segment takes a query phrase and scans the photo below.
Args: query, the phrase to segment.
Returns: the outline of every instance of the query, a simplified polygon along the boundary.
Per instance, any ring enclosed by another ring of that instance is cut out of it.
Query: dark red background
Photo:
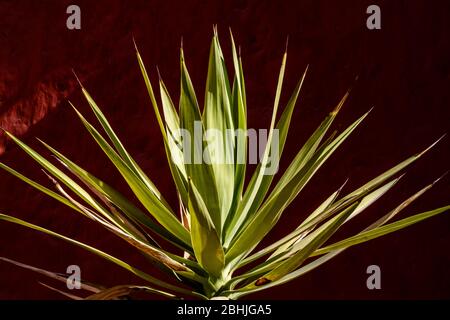
[[[241,45],[247,86],[249,127],[263,128],[269,124],[279,65],[287,36],[289,40],[287,74],[282,102],[286,102],[298,78],[308,63],[310,68],[292,124],[282,166],[286,165],[305,140],[350,86],[354,87],[348,102],[335,122],[334,128],[341,130],[371,107],[376,106],[365,122],[329,161],[284,215],[272,239],[289,231],[348,177],[347,192],[424,147],[449,130],[450,81],[449,1],[329,1],[307,0],[285,1],[75,1],[0,1],[0,125],[21,136],[28,143],[45,153],[33,137],[40,137],[89,170],[129,194],[125,185],[84,129],[66,102],[67,97],[92,118],[70,71],[73,67],[106,114],[131,153],[174,205],[176,200],[157,124],[134,56],[132,40],[134,34],[155,85],[157,64],[175,101],[178,96],[180,38],[183,37],[186,58],[199,98],[203,95],[212,25],[217,23],[226,58],[230,59],[228,27],[233,29],[236,41]],[[290,299],[450,299],[450,214],[444,214],[407,229],[349,250],[328,264],[287,285],[256,294],[253,298]],[[0,212],[17,216],[86,242],[147,269],[141,256],[119,239],[4,172],[0,172]],[[78,264],[82,269],[82,278],[109,285],[141,282],[123,270],[75,247],[30,230],[4,222],[0,226],[0,255],[63,273],[69,264]],[[449,169],[450,150],[448,137],[414,166],[394,190],[342,231],[341,236],[359,230],[444,172]],[[39,285],[38,281],[54,284],[46,278],[0,262],[0,299],[57,299],[62,297]],[[49,186],[38,166],[1,135],[0,160]],[[405,216],[448,204],[450,189],[448,176],[401,215]],[[72,31],[66,29],[66,6],[77,3],[82,10],[82,30]],[[366,267],[372,264],[380,265],[382,273],[382,290],[370,291],[366,288]],[[366,28],[366,7],[378,3],[382,12],[382,30],[371,31]]]

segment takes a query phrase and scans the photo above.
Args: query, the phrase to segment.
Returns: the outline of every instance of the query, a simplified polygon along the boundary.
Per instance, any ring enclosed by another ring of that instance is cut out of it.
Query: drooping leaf
[[[67,279],[70,275],[59,273],[53,272],[39,268],[26,264],[10,259],[4,257],[0,257],[0,260],[17,266],[35,272],[64,283],[67,283]],[[100,292],[101,290],[106,289],[102,286],[93,284],[82,280],[80,283],[80,288],[94,293]]]
[[[114,263],[141,278],[153,284],[179,293],[193,296],[202,297],[202,295],[190,291],[167,283],[152,276],[136,268],[121,260],[98,249],[88,245],[76,240],[70,238],[36,225],[29,223],[25,221],[8,215],[0,214],[0,220],[5,221],[24,226],[31,229],[47,234],[60,239],[76,245],[107,260]]]
[[[76,300],[83,300],[83,298],[79,296],[56,288],[41,282],[39,282],[39,284],[47,288],[69,298],[69,299]]]
[[[101,291],[91,295],[84,299],[87,300],[109,300],[118,299],[129,296],[132,292],[143,292],[153,294],[160,295],[166,298],[173,299],[177,299],[177,296],[169,293],[146,286],[128,285],[118,285]]]

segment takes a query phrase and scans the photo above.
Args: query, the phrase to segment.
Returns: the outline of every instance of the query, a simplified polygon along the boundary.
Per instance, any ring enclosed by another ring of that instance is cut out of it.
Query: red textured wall
[[[71,73],[73,67],[102,108],[134,157],[173,204],[176,200],[159,132],[133,52],[132,34],[135,38],[154,82],[156,64],[174,98],[178,96],[179,40],[183,36],[186,59],[199,97],[203,95],[212,25],[217,23],[226,58],[230,58],[227,28],[231,27],[241,47],[247,85],[249,127],[262,128],[269,124],[279,65],[287,36],[289,45],[285,91],[281,100],[286,102],[298,78],[308,63],[310,68],[292,124],[282,166],[286,165],[305,140],[350,86],[354,86],[350,99],[335,122],[335,129],[342,129],[371,107],[376,106],[365,122],[320,171],[302,194],[286,212],[272,239],[289,232],[309,212],[348,177],[346,191],[350,191],[368,179],[423,148],[449,129],[450,84],[449,1],[370,1],[362,0],[330,1],[307,0],[285,1],[71,1],[16,1],[0,1],[0,125],[19,135],[28,143],[45,153],[33,137],[39,137],[109,183],[130,194],[123,182],[84,130],[67,103],[67,97],[85,113],[89,112]],[[292,283],[253,296],[253,298],[328,299],[423,299],[450,298],[450,214],[445,214],[396,233],[349,250],[331,262]],[[73,212],[5,173],[0,171],[0,212],[17,216],[86,242],[149,270],[142,257],[120,240]],[[108,285],[141,282],[121,269],[75,247],[30,230],[2,222],[0,226],[0,255],[59,272],[71,264],[81,265],[83,278]],[[450,145],[448,137],[415,165],[395,188],[341,234],[357,231],[388,211],[405,198],[449,169]],[[0,262],[0,299],[59,299],[59,295],[40,286],[38,282],[53,283],[46,278]],[[0,136],[0,160],[48,185],[38,166],[15,146]],[[450,188],[448,176],[401,215],[404,216],[448,204]],[[365,27],[367,5],[377,3],[382,9],[382,30],[370,31]],[[71,31],[66,28],[66,7],[73,2],[81,7],[82,29]],[[370,291],[366,288],[366,266],[378,264],[382,272],[382,290]]]

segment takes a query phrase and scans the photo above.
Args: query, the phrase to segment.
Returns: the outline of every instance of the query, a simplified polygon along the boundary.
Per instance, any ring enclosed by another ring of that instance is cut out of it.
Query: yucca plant
[[[155,278],[146,272],[92,246],[9,215],[0,214],[0,219],[37,230],[81,247],[116,264],[143,279],[147,285],[120,285],[110,288],[82,281],[81,288],[91,292],[87,299],[115,299],[124,297],[137,290],[172,298],[193,297],[206,299],[213,298],[237,299],[249,294],[294,280],[331,259],[347,248],[398,230],[448,210],[449,205],[389,223],[398,213],[429,189],[434,182],[423,188],[360,232],[346,239],[333,243],[326,242],[342,226],[363,211],[398,182],[398,174],[423,155],[436,143],[410,157],[346,195],[339,194],[343,186],[330,195],[324,195],[324,200],[310,215],[300,215],[304,221],[279,240],[264,248],[258,246],[279,220],[282,214],[324,163],[358,126],[369,113],[363,115],[339,134],[335,133],[326,138],[328,130],[348,96],[348,91],[337,106],[323,121],[300,149],[285,172],[278,173],[275,185],[271,186],[275,175],[267,172],[274,155],[281,156],[285,143],[292,116],[306,72],[301,77],[281,115],[277,118],[287,55],[283,56],[276,89],[273,111],[264,152],[246,187],[246,161],[237,161],[246,158],[248,149],[247,128],[246,94],[242,63],[230,31],[234,74],[233,82],[229,80],[216,29],[214,30],[209,59],[204,108],[200,110],[181,48],[181,77],[179,106],[177,110],[161,78],[159,84],[163,117],[143,61],[136,46],[137,60],[144,79],[162,136],[168,163],[179,200],[179,209],[172,208],[152,181],[129,154],[95,101],[80,83],[83,94],[103,129],[102,134],[72,105],[77,115],[92,137],[122,176],[140,203],[136,205],[110,186],[82,168],[54,148],[41,141],[63,168],[59,168],[9,132],[5,133],[42,167],[53,183],[54,191],[26,177],[3,163],[0,167],[37,189],[97,223],[127,242],[172,278],[172,282]],[[205,131],[213,129],[220,135],[208,143],[203,134],[192,141],[177,133],[182,131],[195,135],[196,126]],[[3,258],[1,259],[63,281],[68,275],[54,273]],[[193,157],[218,158],[229,150],[233,161],[191,161]],[[241,132],[230,139],[223,139],[229,130]],[[75,299],[82,297],[57,290]]]

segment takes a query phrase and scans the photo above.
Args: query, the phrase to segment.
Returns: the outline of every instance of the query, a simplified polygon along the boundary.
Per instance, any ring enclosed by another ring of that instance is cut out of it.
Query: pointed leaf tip
[[[446,176],[449,172],[449,170],[446,171],[446,172],[432,182],[432,185],[435,185],[437,183]]]
[[[156,65],[156,69],[159,80],[159,82],[162,82],[162,78],[158,65]]]
[[[343,184],[342,184],[338,190],[338,193],[340,193],[348,182],[349,180],[349,178],[347,177]]]
[[[331,113],[332,115],[336,115],[341,109],[345,103],[348,98],[348,97],[350,93],[351,89],[349,88],[342,98],[338,104]]]
[[[136,41],[134,35],[132,35],[132,41],[136,52],[139,53],[139,52]]]
[[[73,104],[71,101],[68,101],[69,104],[73,109],[79,116],[82,116],[80,112],[78,110]]]
[[[76,79],[79,84],[82,89],[83,87],[83,86],[81,82],[74,69],[73,67],[71,70]]]
[[[428,147],[424,150],[418,154],[417,153],[417,157],[421,157],[422,156],[426,153],[431,149],[444,138],[446,137],[447,133],[445,133]]]
[[[308,72],[310,65],[309,63],[308,63],[305,69],[304,73],[306,74]]]

